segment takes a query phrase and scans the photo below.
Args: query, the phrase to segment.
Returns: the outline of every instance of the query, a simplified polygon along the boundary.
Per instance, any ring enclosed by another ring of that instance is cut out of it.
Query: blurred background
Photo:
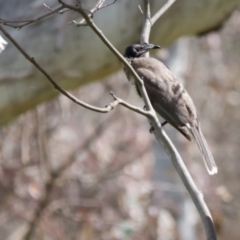
[[[149,131],[147,119],[120,106],[107,114],[96,113],[78,106],[61,94],[49,101],[45,101],[54,95],[50,94],[41,104],[33,99],[26,109],[14,102],[14,107],[22,109],[1,111],[3,120],[0,133],[0,240],[55,239],[96,240],[100,239],[113,240],[131,239],[158,240],[198,240],[205,239],[204,230],[195,207],[173,167],[170,161]],[[219,171],[218,175],[208,176],[198,149],[194,143],[188,142],[170,126],[164,127],[180,152],[183,159],[212,213],[219,239],[240,240],[240,167],[239,163],[240,149],[240,80],[240,9],[236,8],[228,17],[220,29],[195,36],[178,38],[166,47],[155,53],[155,57],[164,62],[178,77],[184,84],[195,103],[204,134],[214,155]],[[137,106],[144,106],[127,81],[120,68],[104,78],[100,73],[95,82],[84,84],[80,87],[71,86],[66,88],[75,88],[70,92],[80,99],[95,106],[104,106],[113,100],[108,92],[113,91],[116,95]],[[14,47],[10,45],[0,54],[0,62],[6,61],[5,52],[11,55]],[[0,79],[9,85],[19,80],[13,78],[9,69],[9,76]],[[62,77],[60,69],[56,75],[60,83]],[[43,26],[38,23],[29,28],[38,28]],[[53,49],[51,54],[62,57]],[[33,82],[28,88],[38,88]],[[12,117],[5,118],[12,111]],[[113,11],[109,7],[106,11]],[[122,52],[124,48],[119,47]]]

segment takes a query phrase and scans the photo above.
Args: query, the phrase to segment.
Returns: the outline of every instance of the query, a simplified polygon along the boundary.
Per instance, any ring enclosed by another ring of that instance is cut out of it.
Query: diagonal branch
[[[182,160],[180,155],[171,141],[162,128],[157,117],[155,112],[152,107],[142,80],[139,77],[133,69],[118,51],[114,47],[95,24],[81,8],[77,8],[73,6],[69,5],[65,3],[61,0],[58,1],[64,6],[78,12],[82,15],[86,22],[99,37],[103,42],[114,54],[124,65],[131,73],[136,81],[139,85],[142,96],[147,108],[149,112],[149,116],[148,118],[155,129],[154,133],[157,140],[164,148],[166,152],[169,156],[175,168],[192,198],[194,203],[197,208],[203,222],[208,240],[216,240],[216,235],[211,215],[203,199],[202,195],[197,188],[188,171]],[[145,20],[145,24],[142,28],[146,31],[143,30],[142,41],[148,41],[149,36],[151,28],[150,19],[150,7],[148,1],[145,1],[147,19]],[[161,8],[154,17],[152,21],[153,23],[157,21],[167,10],[171,5],[174,2],[170,0],[166,6],[165,4],[162,10]]]
[[[57,13],[61,14],[65,12],[66,10],[64,12],[64,7],[62,6],[59,7],[53,10],[48,7],[49,12],[39,17],[33,19],[19,20],[11,20],[1,19],[0,17],[0,23],[4,25],[19,29],[30,24],[37,22],[41,20]],[[47,6],[45,5],[44,5],[45,7]]]
[[[77,104],[90,110],[102,113],[107,113],[117,106],[119,104],[119,100],[116,100],[108,105],[104,108],[99,108],[86,103],[80,100],[65,90],[53,80],[53,79],[39,64],[34,58],[29,56],[26,52],[11,36],[0,24],[0,29],[4,34],[15,46],[25,57],[25,58],[35,66],[49,81],[54,87],[57,90],[74,102]]]
[[[204,201],[202,193],[199,191],[187,169],[180,155],[175,147],[171,141],[162,128],[159,128],[157,123],[153,122],[152,123],[155,129],[154,134],[158,142],[163,146],[165,150],[171,158],[172,163],[190,195],[198,211],[203,223],[205,229],[207,240],[215,240],[217,239],[212,218],[209,209]],[[175,1],[176,0],[169,0],[151,19],[150,12],[150,5],[149,0],[144,0],[145,8],[145,20],[142,32],[141,38],[141,42],[148,42],[149,36],[151,30],[150,17],[153,24],[164,14]],[[142,94],[145,94],[145,88],[142,84],[141,89]]]
[[[161,9],[160,7],[159,11],[157,11],[151,19],[152,26],[158,19],[160,19],[165,12],[171,7],[174,2],[176,2],[176,0],[168,0],[167,4],[166,2],[165,4]]]
[[[59,85],[55,82],[55,81],[37,62],[34,58],[29,56],[26,52],[11,36],[0,24],[0,29],[4,34],[15,46],[25,57],[25,58],[35,66],[49,81],[55,88],[57,90],[60,92],[75,103],[90,110],[95,111],[101,113],[107,113],[112,110],[118,105],[122,105],[131,110],[147,117],[151,117],[151,113],[147,111],[145,111],[138,107],[136,107],[126,102],[121,99],[116,97],[113,93],[110,94],[114,97],[114,101],[110,103],[104,108],[99,108],[86,103],[80,100],[65,90]]]

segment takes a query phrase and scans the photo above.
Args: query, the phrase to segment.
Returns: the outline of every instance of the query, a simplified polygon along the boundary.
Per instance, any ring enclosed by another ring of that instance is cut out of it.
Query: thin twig
[[[160,18],[172,5],[176,0],[168,0],[167,4],[166,2],[164,6],[160,8],[158,12],[157,11],[151,19],[152,26],[159,18],[160,20]]]
[[[43,3],[43,6],[47,8],[50,12],[53,11],[46,3]]]
[[[108,105],[104,108],[99,108],[86,103],[82,101],[75,97],[71,94],[65,90],[53,80],[51,76],[38,64],[34,58],[29,56],[26,52],[11,36],[0,24],[0,29],[4,34],[15,46],[25,57],[25,58],[33,64],[49,81],[54,87],[57,90],[67,97],[75,103],[90,110],[91,110],[102,113],[106,113],[110,111],[114,108],[120,103],[118,102],[120,101],[116,100]]]
[[[18,20],[11,20],[1,19],[0,17],[0,23],[4,25],[19,29],[28,25],[39,21],[50,16],[58,13],[61,14],[68,10],[63,11],[65,7],[61,6],[57,8],[53,10],[48,8],[49,12],[41,16],[34,19]],[[44,5],[45,7],[47,6],[45,5]]]
[[[101,7],[99,10],[107,7],[114,4],[117,0],[116,0],[112,1],[112,2]]]
[[[113,1],[113,3],[107,4],[105,6],[101,6],[104,4],[105,0],[99,0],[94,8],[92,8],[89,12],[88,16],[89,18],[93,18],[94,14],[95,13],[99,10],[113,4],[116,1]],[[85,19],[84,18],[80,21],[73,20],[69,23],[74,23],[77,27],[82,26],[87,26]]]
[[[95,13],[100,10],[114,4],[117,0],[115,0],[108,4],[104,5],[103,5],[105,1],[106,0],[100,0],[92,10],[91,8],[89,15],[88,13],[88,17],[93,18],[94,14]],[[70,24],[73,23],[78,27],[83,26],[87,26],[87,24],[84,18],[80,21],[72,20],[70,23]]]
[[[147,117],[151,117],[151,113],[148,112],[150,111],[146,111],[141,108],[134,106],[115,96],[112,92],[109,93],[113,96],[114,100],[117,100],[119,104],[120,105],[121,105],[129,109],[130,110],[140,114]]]
[[[138,5],[139,9],[142,15],[143,14],[144,14],[142,9],[140,5]]]

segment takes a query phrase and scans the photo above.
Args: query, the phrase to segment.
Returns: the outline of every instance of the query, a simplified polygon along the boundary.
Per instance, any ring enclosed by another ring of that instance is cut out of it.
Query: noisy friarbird
[[[146,44],[134,44],[127,47],[125,51],[125,57],[130,64],[139,76],[144,82],[145,87],[152,105],[156,112],[170,124],[185,136],[189,140],[195,139],[209,174],[217,174],[217,167],[214,160],[207,143],[202,133],[198,119],[195,106],[191,98],[183,86],[177,79],[176,77],[163,63],[156,59],[151,57],[143,57],[143,54],[151,50],[160,48],[159,46],[145,43]],[[136,87],[137,92],[141,98],[141,95],[138,86],[130,72],[125,67],[124,70],[129,81]]]

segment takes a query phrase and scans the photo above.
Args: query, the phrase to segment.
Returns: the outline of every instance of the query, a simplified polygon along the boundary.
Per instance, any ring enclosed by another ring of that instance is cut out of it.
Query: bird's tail
[[[218,170],[217,171],[217,167],[213,157],[211,153],[207,143],[203,135],[200,126],[200,122],[197,127],[193,127],[188,124],[187,125],[188,128],[196,142],[200,151],[206,167],[210,175],[216,174]]]

